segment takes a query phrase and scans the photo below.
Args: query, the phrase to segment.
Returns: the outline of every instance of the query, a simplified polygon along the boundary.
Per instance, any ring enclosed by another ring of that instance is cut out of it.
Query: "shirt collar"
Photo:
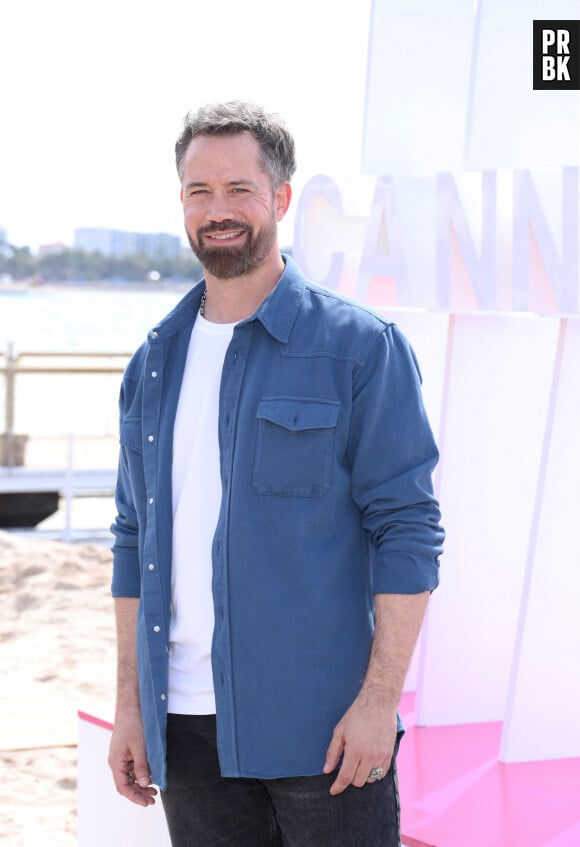
[[[253,315],[239,323],[241,325],[254,320],[259,320],[267,331],[280,343],[288,343],[294,323],[303,300],[306,285],[306,281],[295,263],[289,256],[282,254],[285,265],[285,269],[276,286]]]

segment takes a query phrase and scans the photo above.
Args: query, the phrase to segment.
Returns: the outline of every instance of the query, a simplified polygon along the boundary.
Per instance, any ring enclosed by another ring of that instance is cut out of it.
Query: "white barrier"
[[[161,801],[158,796],[154,805],[147,808],[134,805],[116,792],[107,762],[108,751],[112,727],[110,723],[85,712],[79,712],[78,783],[78,847],[125,847],[129,844],[137,844],[141,847],[170,847],[170,841]]]

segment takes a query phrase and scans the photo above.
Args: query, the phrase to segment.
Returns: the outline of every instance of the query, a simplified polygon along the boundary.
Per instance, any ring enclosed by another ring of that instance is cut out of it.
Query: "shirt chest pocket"
[[[126,465],[133,504],[136,511],[143,512],[146,508],[146,489],[143,464],[143,458],[141,424],[141,418],[127,418],[121,423],[120,440],[122,451],[122,458]]]
[[[320,497],[331,488],[332,477],[335,433],[339,410],[338,401],[313,398],[276,397],[261,399],[257,413],[257,437],[253,479],[253,487],[257,494],[304,497]]]

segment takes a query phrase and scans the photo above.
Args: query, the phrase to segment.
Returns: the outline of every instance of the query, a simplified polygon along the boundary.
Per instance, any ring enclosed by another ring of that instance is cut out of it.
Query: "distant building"
[[[168,258],[175,259],[179,257],[182,251],[181,240],[179,236],[162,233],[137,233],[105,228],[77,228],[74,233],[74,248],[89,252],[98,252],[106,256],[126,256],[142,254],[154,259]]]

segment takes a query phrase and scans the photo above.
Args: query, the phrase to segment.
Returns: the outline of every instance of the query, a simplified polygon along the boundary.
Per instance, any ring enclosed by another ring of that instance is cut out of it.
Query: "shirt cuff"
[[[408,553],[400,553],[394,552],[387,555],[380,554],[375,556],[373,563],[373,593],[404,594],[417,594],[427,591],[433,591],[439,585],[439,564],[437,556],[431,560],[418,557]]]
[[[113,597],[130,597],[139,598],[141,593],[140,574],[138,555],[136,550],[129,548],[113,548],[114,557],[113,562],[113,575],[111,588]]]

